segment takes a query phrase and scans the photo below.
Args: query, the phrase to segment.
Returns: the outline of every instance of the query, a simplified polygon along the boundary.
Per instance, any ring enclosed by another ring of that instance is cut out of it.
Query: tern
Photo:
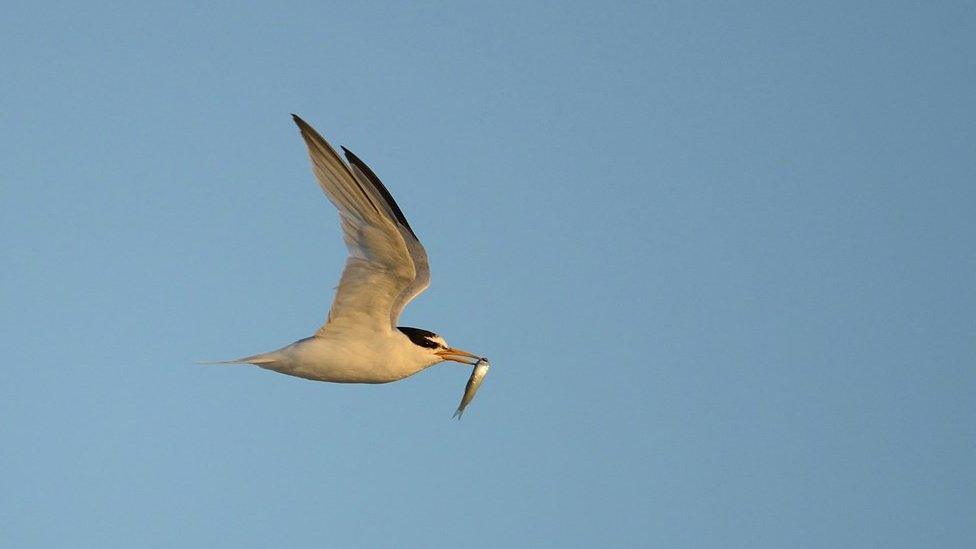
[[[472,376],[475,391],[487,369],[488,359],[450,346],[441,335],[424,329],[396,325],[403,308],[429,286],[430,276],[426,251],[387,188],[364,162],[343,146],[346,163],[321,135],[297,115],[292,115],[307,146],[314,173],[321,189],[338,210],[343,237],[349,253],[326,321],[315,334],[273,351],[221,362],[227,364],[251,364],[280,373],[317,381],[343,383],[387,383],[403,379],[445,360],[475,366]],[[456,416],[458,417],[473,396],[470,381]]]

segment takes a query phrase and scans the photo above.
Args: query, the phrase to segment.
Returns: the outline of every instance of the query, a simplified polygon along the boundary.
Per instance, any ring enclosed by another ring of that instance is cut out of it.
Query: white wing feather
[[[340,223],[349,254],[327,321],[320,331],[332,324],[364,324],[378,330],[393,330],[404,306],[429,285],[429,272],[426,253],[389,193],[376,176],[352,153],[345,151],[352,167],[346,165],[333,148],[309,125],[300,118],[293,116],[307,145],[314,172],[322,190],[339,211]]]
[[[387,206],[386,210],[389,218],[393,220],[398,229],[410,255],[415,271],[415,278],[400,294],[393,305],[391,321],[395,327],[400,314],[405,306],[428,287],[430,282],[430,274],[426,251],[413,231],[402,212],[389,192],[376,175],[355,155],[343,147],[345,153],[351,164],[351,171],[363,187],[376,190],[384,199],[380,202]]]

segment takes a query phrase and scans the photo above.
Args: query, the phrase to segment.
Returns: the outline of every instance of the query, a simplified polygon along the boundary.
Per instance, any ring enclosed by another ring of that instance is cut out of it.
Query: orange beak
[[[481,358],[468,352],[453,348],[448,348],[435,353],[444,360],[448,360],[470,365],[474,365],[478,363]]]

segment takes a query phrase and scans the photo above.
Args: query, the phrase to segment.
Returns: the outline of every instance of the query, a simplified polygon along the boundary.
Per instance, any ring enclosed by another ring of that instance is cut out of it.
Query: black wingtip
[[[344,146],[340,146],[348,162],[359,167],[373,179],[382,186],[379,180],[368,166],[354,153],[345,147]]]
[[[353,153],[343,146],[340,146],[344,153],[349,164],[356,166],[368,178],[387,204],[397,220],[404,226],[414,239],[419,241],[418,237],[410,226],[401,210],[386,187],[369,167]]]
[[[340,146],[347,160],[351,164],[356,164],[365,165],[357,156],[344,146]]]

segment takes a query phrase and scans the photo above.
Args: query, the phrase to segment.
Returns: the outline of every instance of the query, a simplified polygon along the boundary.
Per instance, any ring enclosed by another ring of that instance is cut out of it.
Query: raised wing
[[[346,157],[350,163],[352,172],[362,186],[375,188],[380,192],[388,209],[388,213],[396,220],[396,225],[407,248],[412,260],[416,274],[414,280],[401,292],[393,306],[393,316],[392,320],[395,328],[399,316],[405,306],[428,287],[430,282],[430,273],[426,251],[388,190],[370,168],[348,149],[342,147]]]
[[[314,172],[322,190],[339,211],[343,235],[349,254],[327,321],[320,331],[333,324],[367,324],[376,329],[393,330],[404,306],[429,285],[429,271],[425,251],[389,192],[367,166],[350,152],[344,149],[351,166],[346,165],[331,146],[309,125],[297,116],[292,115],[307,145]]]

